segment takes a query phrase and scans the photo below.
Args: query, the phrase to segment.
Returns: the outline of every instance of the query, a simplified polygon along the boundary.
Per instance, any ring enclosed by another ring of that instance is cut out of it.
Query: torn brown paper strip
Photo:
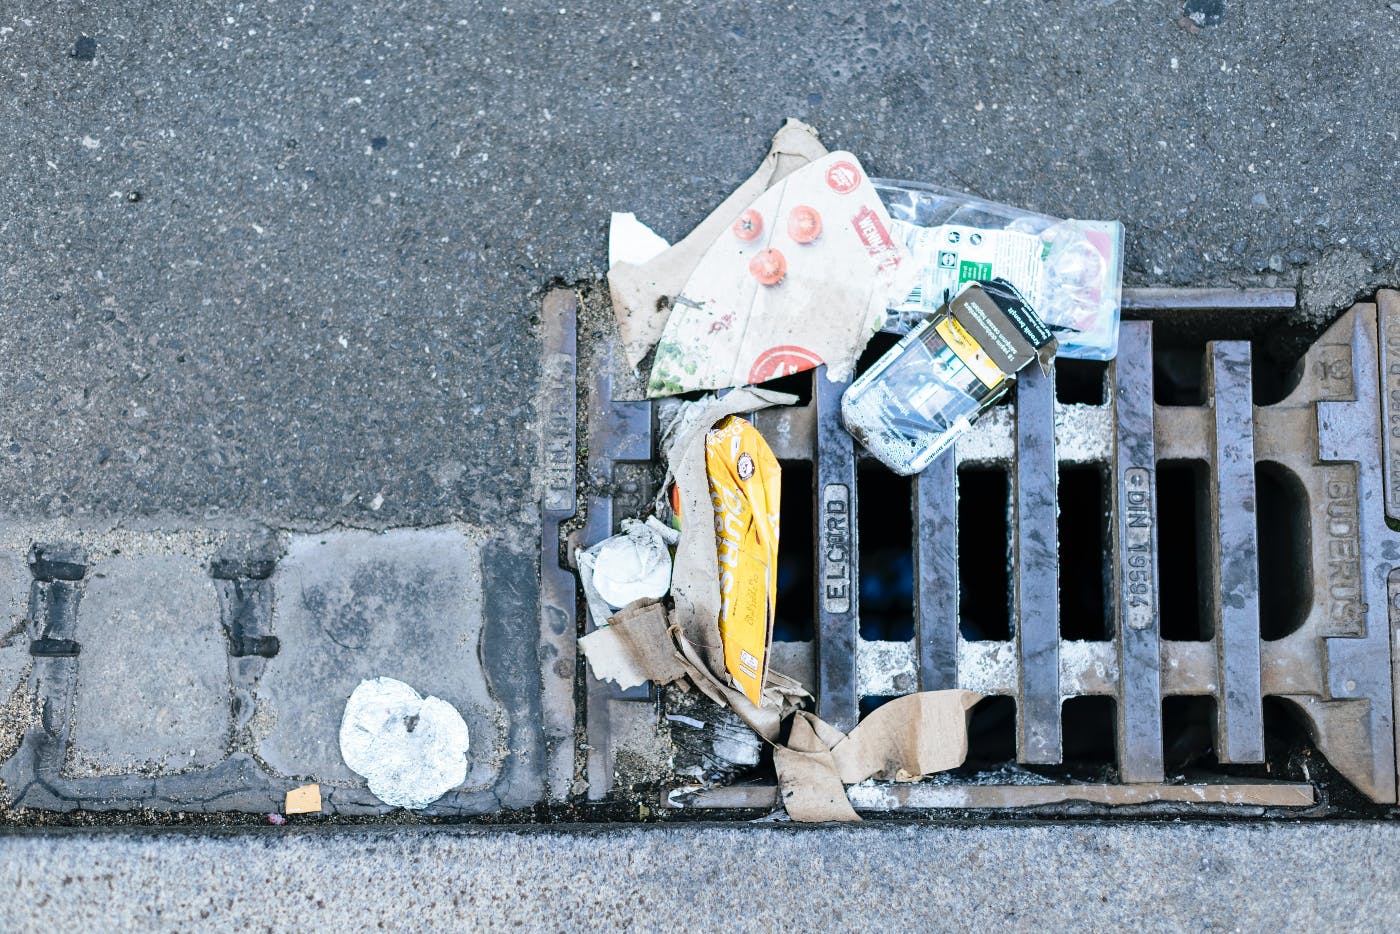
[[[608,624],[581,638],[578,644],[597,679],[616,683],[621,688],[630,688],[651,681],[664,685],[688,675],[688,669],[680,657],[668,632],[669,622],[665,609],[660,603],[639,601],[613,615]]]
[[[948,690],[919,693],[897,698],[874,710],[846,736],[810,713],[799,712],[793,719],[787,747],[774,750],[781,799],[793,820],[808,822],[859,820],[846,796],[843,785],[856,784],[871,777],[908,781],[961,765],[966,760],[968,740],[968,713],[982,696],[970,691]]]
[[[968,713],[981,697],[978,693],[962,690],[946,690],[912,694],[889,701],[866,716],[847,737],[831,748],[842,783],[855,784],[873,776],[882,780],[914,781],[926,775],[958,767],[966,760],[968,746]]]
[[[831,381],[848,380],[862,350],[886,320],[886,308],[899,305],[915,286],[920,272],[903,243],[893,238],[890,216],[855,155],[836,151],[796,171],[766,191],[711,243],[674,302],[655,354],[647,389],[650,397],[760,383],[825,364]]]
[[[683,407],[663,441],[663,451],[668,467],[668,479],[674,479],[679,492],[682,527],[674,558],[671,592],[675,607],[674,620],[686,640],[697,651],[698,661],[720,684],[729,685],[718,621],[721,602],[715,524],[711,521],[689,521],[684,517],[708,517],[713,515],[706,463],[706,439],[710,428],[724,417],[796,402],[796,396],[759,389],[734,390],[721,398],[707,397]]]
[[[860,821],[847,797],[830,746],[835,737],[822,738],[823,733],[841,734],[810,713],[798,712],[793,718],[787,745],[774,748],[774,760],[777,773],[780,799],[790,817],[799,822]]]
[[[685,238],[646,263],[619,262],[610,269],[608,278],[613,306],[627,359],[633,367],[637,366],[659,339],[666,325],[672,297],[680,294],[706,251],[746,208],[769,188],[794,171],[826,155],[828,150],[820,143],[815,129],[797,120],[788,119],[773,139],[769,152],[757,170]]]

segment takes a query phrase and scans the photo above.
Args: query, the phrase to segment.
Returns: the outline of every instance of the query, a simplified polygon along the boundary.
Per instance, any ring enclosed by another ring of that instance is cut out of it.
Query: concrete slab
[[[274,574],[274,630],[281,643],[280,653],[269,661],[257,690],[258,711],[251,722],[260,758],[279,775],[361,788],[365,783],[346,766],[339,755],[338,733],[346,699],[361,680],[382,675],[404,681],[422,694],[440,697],[459,709],[470,730],[469,769],[462,791],[488,790],[498,779],[505,756],[503,724],[507,714],[492,696],[482,662],[483,611],[481,553],[461,530],[441,528],[387,532],[346,531],[293,537]]]
[[[77,638],[80,643],[72,752],[65,773],[75,776],[130,773],[166,775],[214,765],[228,754],[230,709],[226,642],[222,633],[216,591],[203,563],[187,555],[122,556],[97,561],[89,573],[78,612]]]
[[[25,622],[27,614],[29,589],[32,577],[23,558],[18,555],[0,554],[0,760],[8,758],[18,746],[23,731],[33,719],[27,677],[31,666]]]
[[[494,929],[559,931],[609,929],[761,931],[818,928],[838,930],[1025,930],[1270,931],[1296,929],[1363,931],[1392,929],[1400,904],[1400,828],[1397,824],[1317,823],[1298,825],[1219,824],[877,825],[834,827],[683,826],[557,830],[408,828],[302,833],[291,827],[239,833],[74,833],[0,837],[0,926],[7,930],[100,929],[186,930]]]

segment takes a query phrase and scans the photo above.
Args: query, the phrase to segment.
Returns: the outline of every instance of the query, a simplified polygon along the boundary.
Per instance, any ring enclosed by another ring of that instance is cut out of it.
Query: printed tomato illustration
[[[823,364],[822,358],[812,351],[802,347],[793,345],[784,345],[770,348],[761,354],[752,365],[748,380],[751,385],[810,369]]]
[[[828,168],[825,177],[828,186],[834,191],[841,194],[849,193],[859,187],[862,180],[861,173],[851,161],[842,160],[834,163]]]
[[[820,236],[822,228],[821,216],[817,210],[807,205],[800,205],[793,208],[788,217],[787,231],[790,238],[800,244],[807,244],[813,242]]]
[[[770,248],[762,251],[750,259],[749,270],[761,284],[768,286],[775,286],[785,277],[787,266],[785,257],[779,250]]]
[[[733,226],[734,235],[741,241],[750,242],[757,239],[761,234],[763,227],[762,217],[758,212],[752,209],[748,209],[742,213]]]

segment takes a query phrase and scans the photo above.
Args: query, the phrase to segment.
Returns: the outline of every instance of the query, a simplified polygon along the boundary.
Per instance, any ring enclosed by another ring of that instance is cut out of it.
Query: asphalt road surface
[[[1130,284],[1299,284],[1307,313],[1320,316],[1397,277],[1400,12],[1381,0],[1335,4],[1226,0],[1218,23],[1198,27],[1173,0],[890,4],[766,4],[366,2],[196,3],[11,0],[0,12],[0,299],[0,515],[150,523],[257,519],[284,526],[510,525],[530,514],[538,441],[531,429],[538,368],[534,321],[542,286],[602,275],[608,212],[631,209],[669,238],[681,236],[751,170],[785,115],[813,122],[829,146],[853,150],[874,174],[934,181],[1054,214],[1121,219],[1127,225]]]

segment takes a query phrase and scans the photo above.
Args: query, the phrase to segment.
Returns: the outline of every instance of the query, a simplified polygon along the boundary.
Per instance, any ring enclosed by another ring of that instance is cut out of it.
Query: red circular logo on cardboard
[[[855,164],[846,160],[842,160],[830,165],[825,174],[825,181],[831,189],[842,194],[848,193],[856,189],[863,180],[860,171]]]
[[[756,384],[816,367],[824,362],[820,357],[813,352],[801,347],[790,345],[771,347],[762,353],[755,361],[751,369],[748,379],[749,384]]]

